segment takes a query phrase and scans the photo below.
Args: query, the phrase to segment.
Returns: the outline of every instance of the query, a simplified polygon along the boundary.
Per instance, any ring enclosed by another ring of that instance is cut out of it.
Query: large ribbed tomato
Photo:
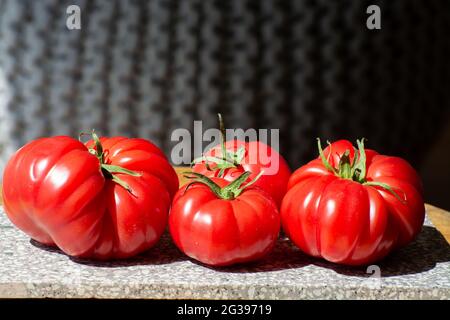
[[[379,154],[372,150],[364,150],[363,141],[358,141],[358,150],[348,141],[342,140],[331,144],[322,152],[319,142],[320,157],[300,168],[292,174],[288,186],[288,191],[282,202],[281,215],[283,228],[292,241],[304,252],[315,257],[321,257],[332,262],[351,265],[359,265],[368,264],[383,258],[390,252],[411,242],[421,230],[425,212],[421,180],[415,170],[403,159]]]
[[[3,197],[5,210],[10,220],[19,228],[35,240],[44,244],[57,246],[68,255],[85,258],[102,259],[125,258],[139,253],[149,248],[157,242],[165,228],[172,196],[178,188],[178,177],[160,149],[150,142],[142,139],[130,139],[122,137],[106,138],[99,139],[93,132],[94,141],[84,144],[73,138],[62,136],[43,138],[30,142],[15,153],[6,166],[3,179]]]
[[[231,183],[222,178],[215,178],[209,179],[196,173],[192,173],[196,178],[194,183],[185,188],[181,188],[175,196],[169,218],[169,228],[172,238],[179,249],[187,255],[205,264],[216,266],[223,266],[252,261],[260,258],[267,254],[273,247],[277,239],[280,227],[280,219],[278,210],[274,201],[266,192],[256,187],[249,187],[252,182],[242,187],[243,182],[247,180],[250,173],[245,173]]]

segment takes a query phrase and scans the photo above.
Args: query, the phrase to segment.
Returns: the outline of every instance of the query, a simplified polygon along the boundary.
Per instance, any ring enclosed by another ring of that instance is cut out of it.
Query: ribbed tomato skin
[[[180,250],[188,256],[205,264],[213,266],[226,266],[258,260],[270,252],[276,243],[280,228],[280,218],[278,210],[274,201],[266,192],[256,187],[250,188],[244,191],[236,198],[232,200],[220,199],[211,191],[209,187],[199,183],[195,183],[188,188],[181,188],[174,198],[169,218],[169,228],[173,241]],[[215,182],[221,186],[229,184],[225,179],[213,178]]]
[[[115,174],[130,186],[132,193],[110,180],[105,178],[100,168],[100,161],[87,150],[95,145],[91,141],[85,144],[67,136],[47,137],[30,142],[16,152],[9,161],[5,169],[3,179],[3,197],[5,210],[9,218],[16,226],[35,240],[44,244],[56,246],[68,255],[77,257],[103,260],[131,257],[149,248],[157,242],[165,228],[171,199],[178,188],[178,177],[160,149],[145,139],[130,139],[122,137],[100,138],[105,154],[105,162],[138,172],[142,175],[137,177],[119,173]]]
[[[262,170],[264,173],[258,180],[255,185],[268,193],[275,201],[278,207],[280,206],[287,189],[288,182],[291,172],[286,160],[274,149],[261,141],[254,141],[246,142],[239,140],[230,140],[224,143],[227,150],[235,152],[241,147],[245,147],[245,156],[242,162],[238,167],[226,169],[223,176],[228,181],[233,181],[243,173],[247,171],[252,172],[247,181],[252,181]],[[208,169],[205,162],[201,162],[193,166],[193,171],[211,177],[219,177],[219,170],[209,170]],[[205,152],[205,156],[216,156],[220,157],[222,154],[220,144]],[[210,167],[214,169],[214,163]]]
[[[384,188],[371,186],[338,177],[326,169],[320,158],[314,160],[296,170],[290,178],[287,192],[283,200],[280,212],[283,229],[293,242],[303,251],[311,256],[320,257],[331,262],[349,265],[366,265],[382,259],[393,250],[406,245],[412,241],[420,231],[424,220],[425,212],[421,179],[415,170],[404,159],[381,155],[372,150],[366,150],[367,181],[384,183],[390,186],[404,201],[398,199]],[[330,159],[330,164],[335,167],[346,150],[350,150],[350,157],[352,161],[355,156],[354,146],[348,141],[340,140],[327,147],[324,151],[325,156]]]

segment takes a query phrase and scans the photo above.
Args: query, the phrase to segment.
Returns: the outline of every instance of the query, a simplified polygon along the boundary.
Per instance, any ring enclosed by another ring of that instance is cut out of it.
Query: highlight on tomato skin
[[[346,140],[340,140],[330,144],[323,150],[319,139],[318,141],[319,157],[299,168],[292,174],[289,180],[287,193],[283,199],[280,211],[282,227],[287,236],[306,254],[335,263],[347,265],[366,265],[381,260],[394,250],[402,247],[413,241],[421,230],[425,215],[422,183],[418,174],[408,162],[398,157],[387,156],[365,148],[363,139],[357,141],[357,146]]]
[[[280,216],[274,200],[263,190],[256,186],[255,180],[245,184],[251,172],[246,172],[230,183],[223,178],[209,178],[195,172],[188,172],[188,177],[192,179],[191,183],[181,188],[174,197],[169,218],[169,230],[172,238],[177,247],[186,255],[206,265],[217,267],[222,267],[254,261],[266,256],[273,248],[277,240],[280,228]]]
[[[88,259],[103,260],[128,258],[147,250],[157,243],[166,226],[171,200],[179,187],[178,177],[161,150],[149,141],[137,138],[131,139],[123,137],[101,138],[93,132],[88,134],[93,138],[85,144],[78,140],[65,136],[43,138],[30,142],[17,151],[9,161],[4,171],[3,184],[3,197],[4,207],[8,217],[14,225],[38,242],[57,247],[70,256]]]

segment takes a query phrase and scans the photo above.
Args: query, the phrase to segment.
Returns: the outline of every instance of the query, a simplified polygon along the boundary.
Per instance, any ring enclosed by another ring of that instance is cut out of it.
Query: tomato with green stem
[[[287,184],[291,173],[288,165],[284,158],[273,148],[266,144],[260,141],[244,141],[236,139],[225,141],[225,128],[223,123],[222,116],[218,114],[221,137],[220,144],[210,149],[201,157],[194,160],[192,170],[211,178],[213,177],[222,178],[230,182],[234,180],[245,172],[250,172],[247,182],[252,180],[256,177],[261,174],[255,185],[268,193],[275,201],[278,207],[280,205],[287,188]]]
[[[296,170],[290,178],[287,191],[280,210],[283,229],[292,241],[303,251],[311,256],[320,257],[332,262],[350,265],[364,265],[380,260],[393,250],[404,246],[411,242],[421,230],[425,213],[422,183],[416,171],[404,159],[379,154],[373,150],[365,149],[363,140],[357,142],[357,150],[349,141],[343,140],[332,143],[323,151],[318,139],[319,157]]]
[[[247,183],[250,172],[245,172],[231,183],[222,178],[210,178],[192,171],[188,176],[193,181],[185,187],[180,189],[174,198],[169,218],[169,229],[173,240],[177,247],[188,256],[205,264],[213,266],[225,266],[257,260],[268,254],[275,244],[277,239],[280,227],[280,219],[278,210],[274,201],[265,191],[255,187],[258,177]]]
[[[104,260],[130,257],[148,249],[156,243],[165,229],[171,200],[178,188],[178,178],[174,170],[160,149],[150,142],[143,139],[129,139],[124,137],[100,138],[92,131],[92,140],[84,144],[78,140],[65,136],[38,139],[27,144],[15,153],[6,166],[3,179],[3,198],[5,211],[12,222],[34,240],[47,245],[56,246],[68,255],[77,257]]]

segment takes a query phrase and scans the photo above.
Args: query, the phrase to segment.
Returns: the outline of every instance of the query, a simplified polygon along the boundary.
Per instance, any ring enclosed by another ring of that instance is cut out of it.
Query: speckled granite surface
[[[157,246],[141,256],[130,260],[106,263],[76,261],[54,249],[45,248],[31,240],[11,225],[0,206],[0,298],[10,297],[107,298],[159,298],[218,299],[222,298],[247,299],[441,299],[450,299],[450,247],[440,233],[427,221],[418,239],[407,247],[393,254],[377,266],[370,268],[346,268],[309,258],[301,253],[286,240],[280,240],[273,253],[258,263],[224,269],[209,269],[186,258],[172,244],[167,234]],[[376,277],[379,269],[381,277]]]

